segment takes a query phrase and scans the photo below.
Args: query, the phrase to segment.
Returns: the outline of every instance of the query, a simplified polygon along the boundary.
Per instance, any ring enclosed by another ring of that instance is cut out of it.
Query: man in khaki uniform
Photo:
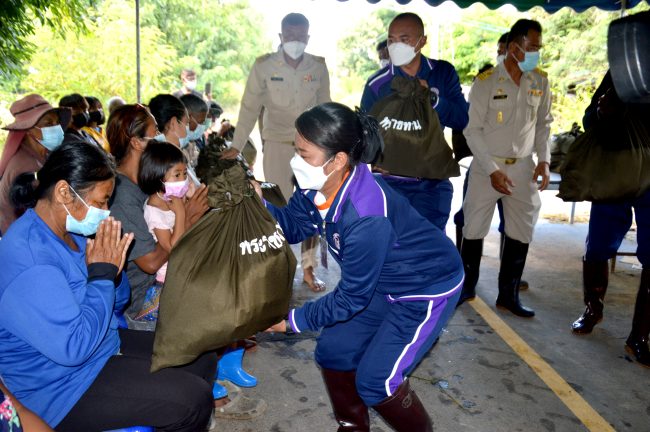
[[[293,192],[293,176],[289,163],[295,152],[293,143],[296,131],[294,124],[297,117],[311,107],[330,101],[329,76],[327,67],[323,58],[303,53],[309,38],[309,22],[303,14],[290,13],[282,21],[280,38],[282,44],[279,51],[258,57],[250,73],[242,100],[237,124],[231,149],[223,154],[225,158],[234,158],[241,151],[262,111],[263,115],[261,128],[264,158],[263,164],[266,181],[278,184],[285,198],[289,199]],[[304,282],[314,291],[321,291],[325,289],[324,283],[315,277],[317,236],[305,241],[302,246],[302,264],[304,275]]]
[[[474,157],[470,171],[467,193],[463,205],[465,220],[461,250],[466,277],[459,304],[475,296],[475,287],[478,280],[483,241],[489,230],[495,205],[500,198],[504,206],[505,238],[499,276],[499,294],[496,304],[522,317],[533,317],[535,312],[522,306],[519,301],[519,286],[528,250],[541,205],[539,194],[548,185],[550,152],[547,144],[552,120],[550,86],[545,74],[536,68],[541,46],[541,24],[531,20],[518,20],[509,33],[507,52],[504,62],[478,76],[471,89],[470,97],[469,123],[464,133]],[[537,163],[533,161],[532,152],[537,152]],[[541,176],[541,187],[536,185]]]

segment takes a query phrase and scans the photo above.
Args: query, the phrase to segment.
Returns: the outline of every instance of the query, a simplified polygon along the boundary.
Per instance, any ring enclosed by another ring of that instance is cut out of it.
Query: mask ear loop
[[[90,209],[90,207],[83,199],[74,189],[71,185],[68,185],[69,189],[73,191],[73,192],[81,201],[87,208],[88,209]],[[62,203],[62,204],[68,215],[77,220],[69,211],[64,203]]]

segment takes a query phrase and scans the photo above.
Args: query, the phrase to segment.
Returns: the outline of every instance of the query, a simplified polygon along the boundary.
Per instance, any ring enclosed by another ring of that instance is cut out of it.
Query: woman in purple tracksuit
[[[373,176],[367,164],[373,162],[383,146],[376,120],[336,103],[327,103],[314,107],[296,119],[296,154],[290,164],[300,186],[285,208],[277,208],[267,203],[267,207],[279,222],[289,243],[297,243],[318,233],[327,241],[328,249],[341,268],[341,279],[334,291],[289,313],[289,320],[273,328],[282,331],[288,325],[295,332],[320,330],[315,356],[323,375],[341,431],[369,431],[368,407],[372,407],[398,431],[432,431],[431,420],[406,378],[430,349],[454,311],[464,276],[460,258],[452,242],[410,206],[408,200],[388,187],[381,178]]]

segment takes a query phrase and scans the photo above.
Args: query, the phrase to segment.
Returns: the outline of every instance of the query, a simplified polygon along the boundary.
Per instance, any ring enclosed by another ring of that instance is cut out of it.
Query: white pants
[[[290,161],[295,153],[295,148],[292,142],[280,142],[264,140],[264,155],[263,162],[265,177],[266,181],[277,184],[285,198],[288,202],[294,191],[293,177],[293,173],[290,166]],[[319,242],[317,236],[304,240],[301,246],[301,264],[303,269],[311,267],[315,269],[317,265],[316,253]]]
[[[467,193],[463,203],[463,208],[465,223],[463,230],[463,237],[470,240],[483,238],[488,234],[496,203],[500,198],[503,204],[505,224],[505,232],[508,237],[524,243],[531,243],[541,204],[537,183],[533,179],[535,164],[531,156],[517,160],[513,165],[507,165],[502,161],[496,161],[502,171],[511,179],[515,186],[511,187],[512,195],[505,195],[497,191],[492,187],[489,175],[482,169],[478,162],[472,162],[470,168]]]

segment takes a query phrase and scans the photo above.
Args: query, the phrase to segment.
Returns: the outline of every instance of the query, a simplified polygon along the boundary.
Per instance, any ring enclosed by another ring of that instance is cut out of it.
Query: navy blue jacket
[[[420,69],[415,77],[426,80],[430,89],[438,97],[433,97],[433,107],[436,111],[443,127],[449,127],[453,129],[462,130],[467,126],[469,120],[468,111],[468,104],[462,92],[458,75],[453,65],[445,61],[430,59],[422,55]],[[361,101],[361,108],[369,112],[377,101],[392,93],[391,84],[394,77],[399,76],[407,77],[400,67],[389,64],[371,76],[365,86]]]
[[[386,296],[389,301],[429,300],[442,296],[458,287],[464,277],[462,263],[454,245],[442,231],[432,225],[410,206],[408,200],[392,189],[380,178],[373,176],[366,164],[360,164],[354,168],[339,190],[324,220],[314,204],[315,191],[297,190],[285,208],[276,208],[267,202],[267,207],[279,222],[289,243],[297,243],[316,234],[325,235],[330,253],[341,267],[341,279],[333,292],[290,312],[289,320],[294,331],[315,330],[349,319],[368,305],[375,291]]]

